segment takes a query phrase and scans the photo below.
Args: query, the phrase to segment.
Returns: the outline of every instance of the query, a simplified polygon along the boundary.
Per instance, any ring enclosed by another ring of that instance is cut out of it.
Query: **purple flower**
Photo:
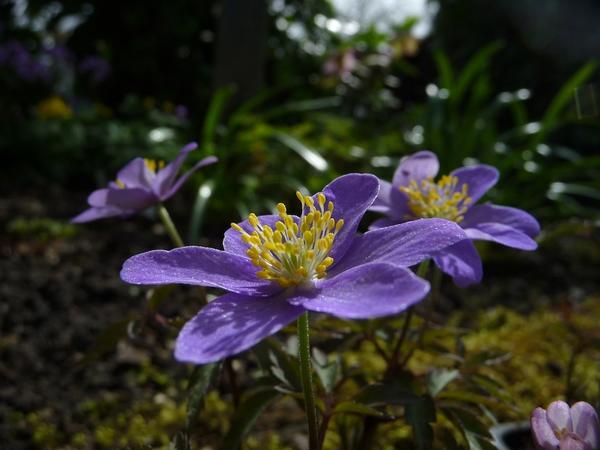
[[[134,159],[119,171],[115,182],[111,182],[107,188],[100,189],[91,193],[88,198],[89,209],[72,219],[72,223],[82,223],[104,218],[117,216],[122,217],[130,215],[170,198],[179,189],[192,173],[202,167],[216,162],[217,158],[213,156],[206,157],[197,163],[187,172],[177,179],[177,173],[189,153],[197,147],[197,143],[191,143],[182,148],[178,156],[169,164],[164,167],[164,162],[158,162],[141,158]]]
[[[79,64],[79,70],[83,73],[89,73],[93,82],[95,83],[99,83],[103,81],[107,78],[110,73],[111,69],[110,65],[107,60],[99,56],[95,55],[91,55],[83,59]]]
[[[431,151],[420,151],[404,159],[397,168],[392,183],[381,181],[381,188],[378,197],[370,209],[387,215],[388,217],[374,221],[370,228],[376,229],[420,218],[442,218],[456,222],[463,228],[470,240],[462,241],[435,256],[434,261],[441,270],[452,276],[456,285],[464,287],[482,280],[482,267],[480,258],[471,240],[486,240],[523,250],[533,250],[538,247],[533,238],[539,234],[540,228],[536,219],[529,214],[519,209],[487,203],[476,205],[477,201],[498,181],[499,174],[496,168],[486,165],[479,165],[459,168],[435,181],[439,168],[438,158]]]
[[[592,406],[585,402],[577,402],[570,409],[567,403],[560,401],[555,401],[550,404],[546,410],[539,407],[534,410],[531,417],[531,423],[534,441],[539,450],[600,450],[600,423],[596,412]]]
[[[233,225],[225,234],[223,243],[224,251],[202,247],[184,247],[169,251],[157,250],[133,256],[124,263],[120,277],[129,284],[156,285],[177,283],[221,288],[229,292],[210,303],[182,328],[176,343],[175,357],[180,361],[202,364],[218,360],[249,348],[262,339],[275,333],[306,311],[321,312],[348,319],[372,318],[399,313],[423,298],[429,290],[429,284],[405,268],[419,263],[437,252],[466,238],[465,232],[453,222],[437,219],[420,220],[358,235],[356,231],[361,218],[376,198],[379,187],[378,178],[368,174],[349,174],[336,179],[312,197],[296,193],[302,205],[302,216],[289,215],[284,204],[277,204],[278,215],[257,216],[252,213],[245,222]]]

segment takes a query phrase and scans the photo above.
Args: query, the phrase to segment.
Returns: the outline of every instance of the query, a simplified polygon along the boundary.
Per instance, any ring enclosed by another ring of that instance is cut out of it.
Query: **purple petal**
[[[385,218],[375,220],[369,227],[369,230],[375,230],[387,227],[401,223],[402,222],[397,219]]]
[[[536,219],[525,211],[515,208],[491,204],[491,203],[476,205],[468,210],[461,225],[464,228],[476,228],[479,223],[499,223],[510,227],[523,233],[532,238],[536,237],[540,231],[540,226]]]
[[[541,450],[558,450],[559,445],[559,441],[550,426],[547,419],[547,414],[545,410],[539,407],[533,411],[531,418],[531,425],[533,437],[537,447]]]
[[[585,402],[577,402],[571,407],[570,411],[574,433],[580,437],[593,449],[600,448],[600,425],[598,415],[592,406]]]
[[[403,159],[402,160],[395,173],[393,178],[392,185],[397,188],[401,186],[409,185],[412,180],[419,181],[425,178],[436,176],[439,170],[439,162],[436,155],[430,151],[420,151]]]
[[[331,274],[338,273],[355,266],[373,262],[385,262],[404,267],[409,267],[434,256],[440,251],[465,239],[465,233],[456,223],[442,219],[420,219],[368,232],[356,238],[352,246],[341,261],[336,261],[331,270]]]
[[[229,227],[224,234],[223,247],[226,252],[240,255],[246,257],[246,252],[250,246],[244,242],[241,237],[241,233]],[[278,215],[263,215],[258,217],[261,224],[270,226],[273,229],[275,229],[275,223],[282,220]],[[237,224],[247,232],[250,233],[254,230],[247,220],[244,221]],[[300,219],[296,216],[290,216],[298,223]]]
[[[332,278],[317,282],[316,288],[289,300],[294,304],[298,304],[309,310],[331,314],[338,317],[350,319],[364,319],[385,316],[400,313],[425,297],[429,290],[429,283],[418,277],[409,270],[389,264],[381,263],[376,263],[355,267]]]
[[[117,179],[127,187],[134,188],[141,188],[149,190],[153,175],[147,167],[143,158],[135,158],[120,170],[117,175]]]
[[[121,271],[121,277],[123,281],[133,284],[150,285],[175,284],[187,284],[221,288],[238,294],[264,296],[273,294],[275,290],[282,290],[278,286],[265,280],[260,279],[256,276],[257,268],[245,257],[210,248],[190,246],[178,248],[170,251],[160,250],[151,251],[136,255],[126,260]]]
[[[241,352],[251,347],[262,339],[275,333],[306,311],[302,307],[291,305],[281,296],[260,298],[244,296],[236,294],[227,294],[213,301],[206,306],[191,320],[184,325],[176,341],[175,358],[180,361],[201,364],[210,363]]]
[[[159,200],[148,190],[140,188],[130,188],[118,189],[108,188],[98,190],[92,193],[88,198],[88,202],[93,205],[104,206],[110,206],[128,210],[142,210],[151,206]]]
[[[406,217],[410,217],[412,214],[408,206],[407,196],[399,190],[399,189],[388,182],[380,179],[380,189],[378,195],[369,210],[385,214],[393,218],[398,218],[397,223],[401,221],[406,221]]]
[[[451,276],[455,284],[462,288],[466,287],[472,284],[481,282],[483,273],[481,260],[477,251],[471,240],[463,240],[440,252],[434,258],[435,264],[445,273]]]
[[[560,431],[564,430],[568,431],[572,431],[573,427],[568,404],[562,401],[554,401],[548,406],[547,410],[547,416],[548,422],[553,431]]]
[[[205,166],[216,163],[219,160],[214,156],[209,156],[196,163],[194,166],[183,175],[169,188],[168,188],[167,192],[161,195],[161,200],[165,201],[177,192],[180,188],[194,172]]]
[[[475,165],[477,166],[462,167],[451,172],[451,175],[458,177],[458,182],[456,190],[461,191],[463,184],[467,183],[467,191],[468,195],[472,200],[472,204],[476,203],[487,191],[497,183],[499,177],[499,173],[497,169],[488,165]]]
[[[329,255],[335,259],[339,259],[345,254],[355,237],[356,231],[361,220],[364,214],[373,203],[377,196],[379,188],[379,182],[378,178],[370,174],[347,174],[334,180],[322,190],[328,201],[332,201],[334,205],[333,217],[337,220],[344,219],[344,225],[336,236],[333,246]]]
[[[178,172],[190,152],[197,148],[197,144],[192,142],[183,147],[176,158],[162,169],[157,172],[153,184],[153,191],[160,197],[166,194],[174,183]]]
[[[128,210],[124,210],[120,208],[114,207],[93,207],[86,210],[80,214],[70,220],[71,223],[85,223],[101,219],[113,217],[119,217],[128,216],[134,213],[135,211]]]
[[[469,228],[465,229],[465,232],[470,239],[481,240],[486,240],[495,242],[514,248],[525,250],[535,250],[537,247],[537,243],[527,235],[509,226],[497,223],[478,223],[475,228]]]
[[[590,447],[584,442],[580,440],[576,435],[568,434],[561,438],[560,443],[560,450],[594,450],[597,448]]]

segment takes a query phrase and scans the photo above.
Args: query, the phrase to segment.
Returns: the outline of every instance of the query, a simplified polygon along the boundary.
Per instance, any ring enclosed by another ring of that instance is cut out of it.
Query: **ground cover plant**
[[[115,11],[108,2],[31,1],[0,4],[0,146],[6,171],[0,182],[0,274],[0,447],[14,449],[346,449],[557,449],[600,450],[600,378],[598,182],[600,137],[593,30],[582,34],[584,17],[600,17],[584,0],[573,1],[568,15],[560,6],[538,5],[535,16],[562,26],[525,28],[506,2],[491,2],[485,7],[473,0],[415,2],[270,1],[132,2]],[[550,29],[578,36],[578,46],[549,34]]]

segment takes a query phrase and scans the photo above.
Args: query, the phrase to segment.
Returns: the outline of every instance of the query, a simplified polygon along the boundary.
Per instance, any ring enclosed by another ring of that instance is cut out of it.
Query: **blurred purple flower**
[[[248,220],[232,226],[225,234],[223,243],[224,251],[202,247],[183,247],[171,251],[157,250],[133,256],[124,263],[120,277],[126,282],[139,285],[186,284],[221,288],[230,292],[211,302],[183,327],[176,342],[175,356],[179,361],[204,364],[244,351],[266,337],[272,335],[306,311],[326,313],[345,319],[365,319],[400,313],[423,298],[429,290],[429,284],[406,268],[429,258],[434,253],[467,238],[462,229],[453,222],[437,219],[420,220],[358,235],[356,231],[361,218],[377,196],[379,184],[375,176],[367,174],[348,174],[334,180],[319,193],[312,197],[296,193],[302,205],[302,216],[289,215],[283,203],[276,205],[280,215],[249,216]]]
[[[332,56],[323,64],[323,73],[328,76],[335,76],[341,79],[347,78],[358,66],[358,60],[356,51],[353,49],[346,49],[340,53]]]
[[[10,68],[23,80],[28,82],[39,81],[49,81],[52,76],[51,72],[48,67],[41,63],[27,50],[23,44],[15,40],[7,42],[0,47],[0,65]]]
[[[591,405],[585,402],[577,402],[570,409],[567,403],[560,401],[555,401],[550,404],[546,410],[539,407],[534,410],[531,417],[531,422],[533,437],[537,448],[541,450],[600,450],[600,425],[597,413]]]
[[[175,115],[178,119],[183,121],[188,119],[189,113],[189,112],[188,108],[184,105],[179,104],[175,106],[174,113]]]
[[[372,230],[420,218],[438,217],[456,222],[464,229],[470,240],[459,242],[454,246],[439,253],[434,259],[437,266],[446,273],[452,276],[455,283],[462,287],[481,281],[482,275],[482,267],[480,258],[471,240],[486,240],[523,250],[535,250],[538,244],[532,239],[539,234],[540,228],[536,219],[529,214],[519,209],[487,203],[478,205],[474,205],[497,181],[500,176],[496,168],[486,165],[479,165],[459,168],[441,178],[436,182],[432,181],[439,171],[439,163],[436,155],[429,151],[420,151],[404,159],[397,168],[392,183],[381,181],[381,187],[378,198],[373,204],[371,210],[382,213],[388,217],[377,220],[371,225]]]
[[[192,173],[202,167],[216,162],[217,158],[213,156],[206,157],[197,163],[187,172],[177,179],[177,174],[188,154],[197,147],[197,143],[191,143],[182,148],[178,156],[169,164],[163,167],[162,163],[141,158],[134,159],[119,171],[116,182],[110,182],[108,187],[94,191],[87,197],[90,208],[71,220],[74,223],[82,223],[110,217],[121,217],[128,216],[158,203],[166,200],[175,194]]]
[[[91,55],[86,57],[80,62],[79,67],[80,72],[85,73],[89,73],[94,83],[99,83],[105,80],[108,76],[111,70],[110,65],[107,60],[99,56],[95,55]]]

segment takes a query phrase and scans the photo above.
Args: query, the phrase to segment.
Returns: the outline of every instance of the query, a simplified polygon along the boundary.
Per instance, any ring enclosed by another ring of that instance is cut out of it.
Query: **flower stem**
[[[299,353],[300,371],[303,390],[304,395],[305,409],[307,420],[309,435],[309,450],[318,450],[318,435],[319,435],[316,411],[313,387],[309,335],[309,319],[308,312],[304,312],[297,320],[299,347]]]
[[[173,243],[177,247],[183,247],[184,245],[183,241],[174,224],[166,208],[160,203],[157,208],[158,209],[158,213],[164,226],[165,226],[167,232]]]

